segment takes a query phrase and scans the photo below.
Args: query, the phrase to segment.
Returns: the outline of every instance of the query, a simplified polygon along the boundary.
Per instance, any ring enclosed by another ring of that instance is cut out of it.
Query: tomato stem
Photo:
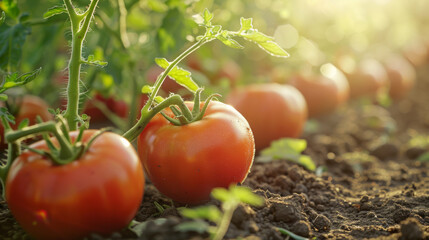
[[[71,56],[68,67],[69,67],[69,78],[67,88],[67,107],[64,116],[69,126],[72,131],[76,130],[81,119],[78,113],[80,92],[79,81],[82,59],[82,52],[83,42],[88,31],[89,25],[99,0],[92,0],[89,7],[84,14],[77,14],[70,0],[64,0],[69,17],[71,21],[72,39],[72,49]]]
[[[238,201],[234,201],[228,202],[230,201],[226,202],[222,205],[222,207],[224,212],[218,224],[218,226],[214,234],[213,235],[213,240],[222,240],[226,233],[230,224],[233,214],[239,203]]]

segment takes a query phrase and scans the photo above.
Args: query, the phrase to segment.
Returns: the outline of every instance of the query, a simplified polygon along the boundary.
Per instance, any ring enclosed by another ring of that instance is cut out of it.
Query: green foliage
[[[17,19],[20,13],[20,11],[17,5],[17,0],[4,0],[0,2],[0,7],[6,14],[14,19]]]
[[[193,92],[196,92],[199,88],[198,86],[191,77],[191,73],[190,72],[176,66],[167,74],[173,79],[179,84],[185,87],[189,90]],[[167,69],[171,63],[169,62],[164,58],[156,58],[155,61],[159,66],[165,69]]]
[[[67,11],[64,5],[60,5],[62,6],[55,6],[49,9],[44,13],[43,18],[47,19],[52,17],[53,16],[60,14],[67,13]]]
[[[249,188],[234,185],[230,185],[229,189],[221,188],[216,188],[212,190],[212,196],[221,202],[222,210],[221,212],[216,206],[211,205],[198,207],[193,209],[185,208],[181,209],[180,212],[184,217],[194,219],[194,221],[182,223],[176,226],[175,229],[179,231],[196,231],[200,233],[207,232],[211,233],[211,238],[217,240],[223,238],[229,226],[233,213],[240,203],[246,203],[255,206],[261,206],[265,201],[259,196],[253,193]],[[215,224],[213,227],[203,220],[207,220]]]
[[[30,32],[30,27],[19,23],[13,26],[9,26],[6,24],[0,25],[0,69],[10,69],[10,67],[16,67],[20,61],[22,53],[23,46],[27,36]]]
[[[0,118],[3,118],[8,122],[15,124],[15,117],[11,114],[10,113],[7,108],[3,107],[0,107]]]
[[[4,22],[6,18],[5,13],[5,12],[2,12],[0,18],[0,27]]]
[[[313,171],[316,169],[316,166],[312,159],[309,156],[301,154],[307,147],[307,142],[302,139],[284,138],[279,140],[273,141],[269,147],[261,151],[258,161],[265,162],[282,159],[285,160],[289,160],[301,165],[308,169],[308,170]]]
[[[5,76],[3,80],[0,84],[0,93],[2,93],[8,89],[15,87],[24,85],[33,80],[38,76],[41,71],[41,67],[31,72],[22,74],[15,73],[8,75]]]

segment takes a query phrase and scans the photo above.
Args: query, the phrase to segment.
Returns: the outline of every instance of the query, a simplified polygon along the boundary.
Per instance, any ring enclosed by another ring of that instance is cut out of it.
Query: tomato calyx
[[[202,108],[200,108],[201,97],[202,87],[195,92],[194,102],[192,111],[187,107],[183,100],[182,100],[180,104],[176,106],[169,106],[175,116],[176,117],[171,117],[166,114],[162,111],[160,112],[168,121],[177,126],[181,126],[186,125],[198,121],[202,119],[207,108],[210,102],[220,96],[219,94],[213,94],[208,97],[207,98]]]

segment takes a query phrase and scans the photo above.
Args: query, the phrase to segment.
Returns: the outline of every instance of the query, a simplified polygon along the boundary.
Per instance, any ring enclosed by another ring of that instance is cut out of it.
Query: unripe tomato
[[[332,65],[323,65],[326,66],[330,66],[335,68],[333,74],[325,75],[325,76],[317,74],[307,75],[299,74],[292,77],[289,83],[297,88],[303,95],[306,101],[308,109],[309,117],[317,117],[332,112],[347,101],[349,97],[349,87],[348,82],[343,74]]]
[[[255,151],[253,135],[245,118],[231,106],[217,101],[211,101],[204,115],[203,119],[183,126],[175,126],[165,119],[161,114],[157,114],[148,124],[138,138],[138,150],[140,158],[150,180],[160,192],[175,201],[188,204],[198,204],[209,200],[212,189],[218,187],[227,187],[231,184],[241,183],[245,180],[253,161]],[[172,118],[174,116],[170,110],[163,111]],[[188,101],[187,106],[193,106]]]
[[[307,108],[305,100],[302,94],[293,86],[271,83],[269,84],[259,84],[249,85],[242,88],[238,88],[232,91],[226,99],[226,103],[230,104],[240,112],[248,121],[253,132],[257,151],[269,146],[272,141],[282,138],[288,137],[292,138],[301,136],[307,117]]]
[[[12,213],[20,225],[31,235],[37,239],[53,239],[57,240],[66,239],[80,239],[92,233],[106,235],[126,227],[136,214],[142,200],[144,184],[143,170],[137,154],[131,144],[120,136],[114,133],[107,132],[97,137],[87,152],[74,162],[64,165],[54,165],[52,161],[40,155],[30,151],[25,151],[16,159],[12,165],[5,184],[6,200]],[[30,145],[30,148],[48,150],[47,143],[43,140]],[[96,130],[86,130],[83,136],[83,142],[87,143]],[[77,138],[77,132],[71,132],[71,139]]]
[[[24,119],[28,119],[30,126],[36,124],[36,116],[40,116],[43,121],[48,121],[53,119],[53,115],[48,111],[49,106],[44,100],[39,97],[32,95],[25,95],[21,97],[17,97],[15,102],[13,103],[17,105],[13,107],[17,109],[17,112],[12,112],[15,118],[15,124],[11,124],[11,127],[16,130],[19,125]],[[0,122],[0,132],[1,138],[0,149],[6,147],[4,140],[4,127]]]
[[[390,83],[389,94],[392,99],[397,100],[403,98],[407,95],[414,85],[416,80],[416,71],[412,64],[405,59],[399,56],[398,56],[388,58],[385,62],[385,65]]]
[[[372,59],[366,59],[358,63],[357,67],[356,67],[352,73],[344,72],[349,82],[350,88],[350,94],[351,98],[368,97],[374,97],[384,88],[388,87],[388,80],[387,73],[384,67],[378,60]]]

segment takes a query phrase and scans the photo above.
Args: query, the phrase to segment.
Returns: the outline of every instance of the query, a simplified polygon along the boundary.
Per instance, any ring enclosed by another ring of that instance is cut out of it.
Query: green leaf
[[[93,66],[103,67],[107,65],[108,63],[104,61],[96,59],[97,58],[93,55],[89,55],[87,60],[83,62],[89,65],[95,65]]]
[[[0,117],[4,117],[8,122],[15,124],[15,117],[10,113],[6,107],[0,107]]]
[[[240,202],[246,203],[250,205],[257,206],[262,206],[264,203],[264,199],[261,197],[253,193],[251,189],[246,187],[238,186],[231,186],[230,189],[231,192],[236,198],[240,200]]]
[[[429,152],[425,152],[427,153],[424,153],[417,158],[418,161],[423,162],[429,162]]]
[[[60,14],[67,13],[67,11],[64,5],[60,5],[62,6],[55,6],[49,9],[44,13],[43,18],[47,19],[48,18],[52,17],[52,16]]]
[[[216,35],[216,38],[226,45],[233,48],[240,49],[241,49],[245,48],[236,41],[229,36],[228,31],[225,31],[225,30],[220,33],[222,34]]]
[[[21,58],[23,45],[25,41],[28,34],[30,34],[30,28],[19,23],[19,24],[12,26],[7,26],[6,24],[0,25],[0,68],[4,68],[13,66],[17,66]]]
[[[256,42],[258,44],[270,41],[274,41],[274,38],[266,35],[262,33],[257,30],[251,29],[252,30],[248,30],[240,34],[240,36],[241,36],[247,40]]]
[[[19,86],[24,85],[31,81],[35,79],[41,71],[41,67],[31,72],[18,75],[18,73],[14,73],[6,76],[2,83],[0,85],[0,93],[2,93],[8,89]]]
[[[279,140],[273,141],[270,146],[270,147],[262,150],[260,156],[261,156],[260,161],[266,161],[282,159],[289,160],[297,163],[303,166],[312,171],[314,171],[316,167],[312,159],[308,156],[300,154],[305,150],[307,146],[307,142],[302,139],[284,138]]]
[[[168,73],[168,76],[174,80],[180,85],[184,87],[193,92],[196,92],[199,88],[199,87],[191,77],[191,72],[185,70],[176,66]],[[158,58],[154,60],[159,66],[165,69],[171,64],[164,58]]]
[[[167,220],[166,218],[158,218],[158,219],[141,222],[134,221],[132,225],[130,226],[129,227],[130,230],[135,233],[138,237],[142,236],[143,232],[145,232],[149,221],[152,221],[156,225],[160,225],[164,224]]]
[[[214,188],[211,193],[212,196],[216,199],[222,202],[225,202],[233,198],[233,197],[229,191],[227,189],[223,188]]]
[[[5,13],[3,10],[2,13],[0,17],[0,26],[4,23],[6,18]]]
[[[23,128],[28,126],[29,124],[29,120],[30,119],[26,118],[19,123],[18,128],[19,130],[23,129]]]
[[[283,228],[278,228],[276,229],[280,231],[279,232],[283,234],[291,237],[296,240],[308,240],[308,238],[302,237],[293,233],[294,232],[291,232]]]
[[[207,26],[211,26],[211,20],[213,19],[214,15],[211,13],[210,12],[208,9],[205,9],[203,13],[203,17],[202,15],[204,21],[204,25]]]
[[[149,85],[144,85],[141,90],[141,93],[148,95],[152,93],[153,91],[153,87]]]
[[[252,23],[253,19],[251,18],[247,18],[247,19],[242,17],[240,18],[241,30],[240,28],[239,32],[250,30],[253,29],[253,25]]]
[[[156,96],[154,100],[155,102],[159,104],[160,103],[164,101],[165,99],[164,98],[160,96]]]
[[[17,19],[20,13],[20,11],[17,5],[17,0],[2,0],[4,1],[0,1],[0,8],[4,10],[6,13],[6,14],[15,19]]]
[[[268,42],[258,43],[259,46],[269,54],[273,56],[280,57],[285,57],[285,58],[290,56],[287,52],[276,43],[272,41],[266,41]]]
[[[209,225],[207,222],[200,220],[197,220],[193,221],[181,223],[175,226],[174,228],[176,231],[185,232],[191,232],[189,231],[196,232],[202,234],[208,231],[209,227]]]
[[[193,219],[206,219],[213,222],[217,222],[221,217],[222,213],[221,212],[216,206],[212,205],[207,205],[209,206],[203,206],[192,209],[188,208],[184,208],[180,209],[180,212],[182,216]]]

